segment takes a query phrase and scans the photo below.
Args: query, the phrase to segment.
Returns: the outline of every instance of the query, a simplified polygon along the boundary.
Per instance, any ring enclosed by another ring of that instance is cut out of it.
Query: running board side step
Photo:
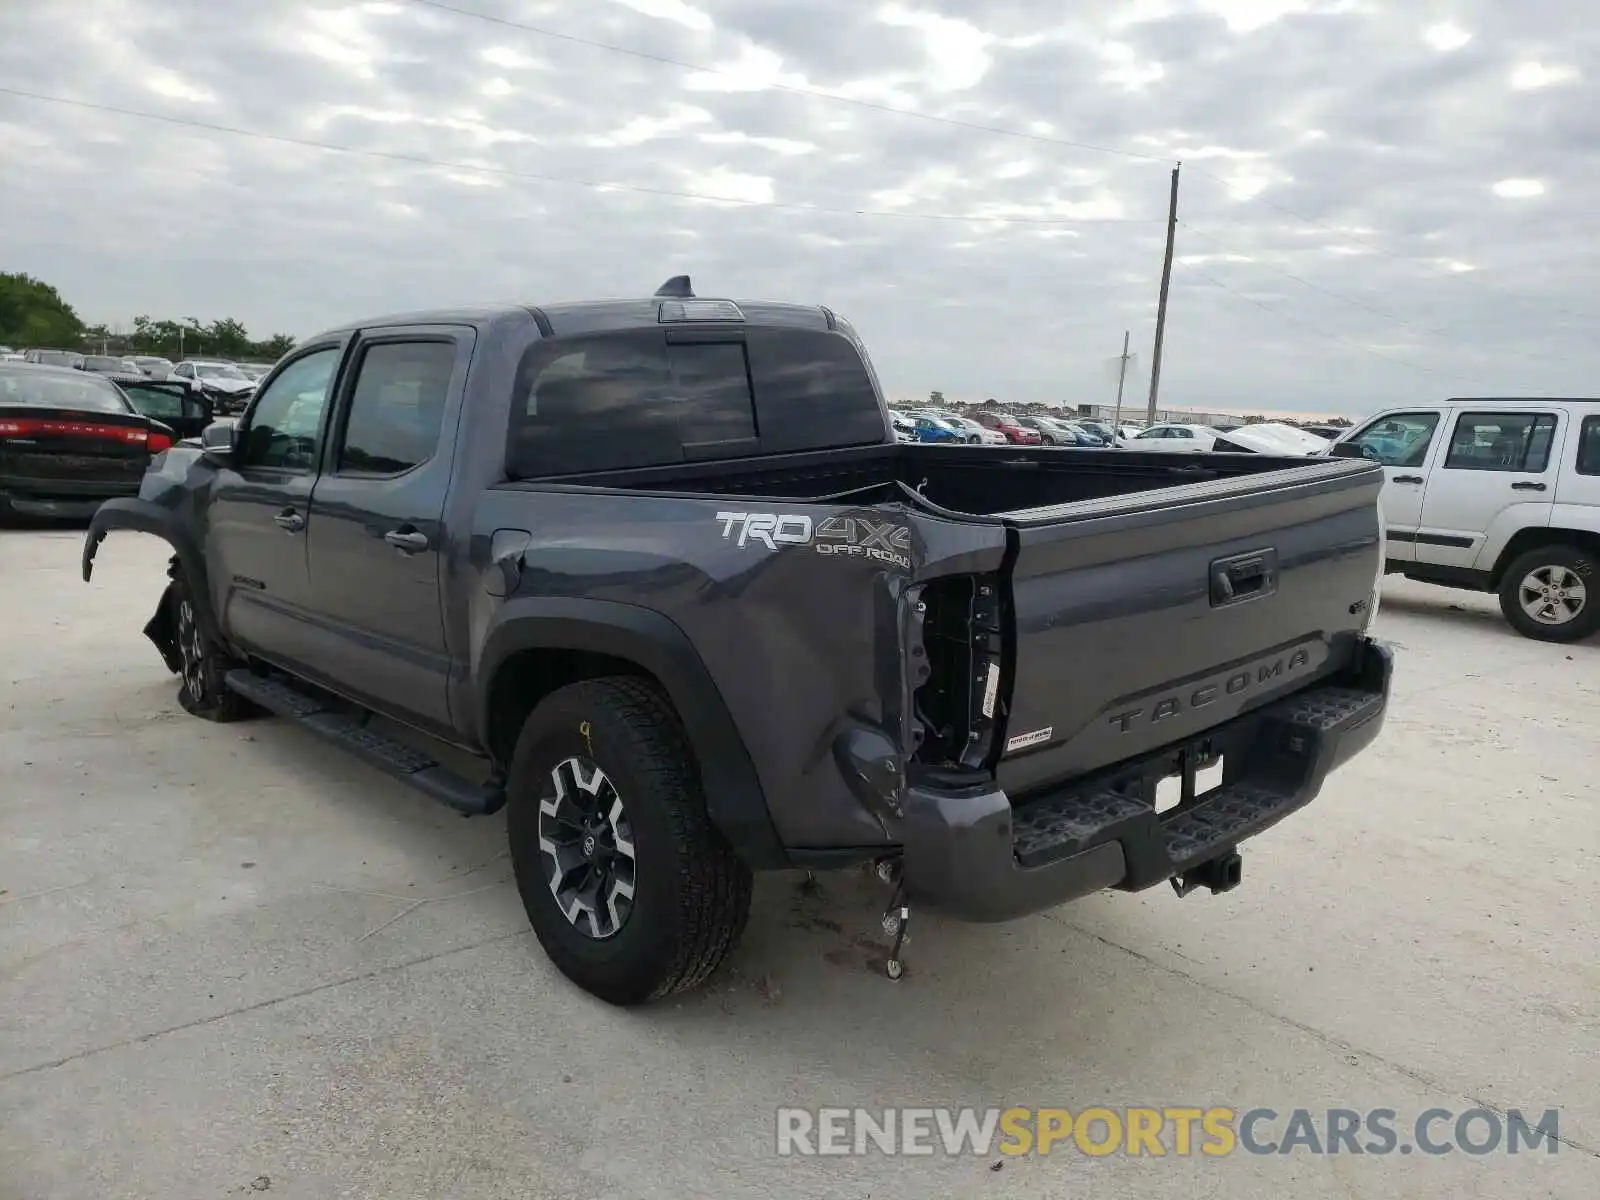
[[[498,811],[505,803],[504,789],[490,784],[474,784],[417,750],[364,726],[364,717],[329,709],[320,698],[279,678],[259,675],[243,668],[230,671],[223,680],[228,690],[308,730],[449,807],[467,815],[484,815]]]

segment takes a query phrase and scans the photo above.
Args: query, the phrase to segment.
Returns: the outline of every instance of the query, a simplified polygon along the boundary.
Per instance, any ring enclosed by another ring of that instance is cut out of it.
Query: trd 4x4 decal
[[[734,540],[741,549],[749,542],[756,542],[772,550],[788,545],[812,546],[818,554],[850,556],[888,563],[910,571],[910,527],[866,518],[833,516],[816,523],[808,515],[796,514],[725,512],[715,514],[724,538]]]

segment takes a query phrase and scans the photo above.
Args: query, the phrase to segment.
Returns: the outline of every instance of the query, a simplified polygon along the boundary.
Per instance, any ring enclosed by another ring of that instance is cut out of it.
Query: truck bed
[[[1106,510],[1096,502],[1169,488],[1213,484],[1209,491],[1228,491],[1228,483],[1265,482],[1261,477],[1287,471],[1303,473],[1320,465],[1338,475],[1349,469],[1342,461],[1244,454],[1173,455],[1122,451],[915,445],[865,447],[753,460],[692,464],[561,477],[551,483],[684,496],[756,496],[785,501],[866,504],[909,501],[930,511],[970,518],[992,517],[1026,521],[1047,520],[1074,515],[1061,506],[1080,506],[1078,512]]]
[[[752,462],[705,463],[507,484],[504,488],[570,493],[553,528],[614,511],[618,538],[682,545],[699,536],[721,540],[725,531],[709,518],[724,508],[750,508],[745,496],[793,506],[813,521],[898,513],[909,517],[910,571],[926,613],[925,635],[934,677],[915,700],[930,711],[924,726],[952,731],[923,741],[916,758],[926,763],[984,765],[1014,797],[1151,753],[1345,669],[1358,642],[1382,553],[1375,504],[1382,473],[1360,460],[1232,454],[1176,455],[1103,450],[1001,449],[909,445],[856,448]],[[975,586],[990,586],[999,600],[997,657],[973,646]],[[979,736],[969,701],[992,661],[999,667],[994,740]],[[781,610],[811,581],[793,580],[772,597]],[[870,585],[863,581],[855,619],[871,621]],[[659,498],[643,525],[636,506],[650,496]],[[493,521],[514,524],[514,506]]]

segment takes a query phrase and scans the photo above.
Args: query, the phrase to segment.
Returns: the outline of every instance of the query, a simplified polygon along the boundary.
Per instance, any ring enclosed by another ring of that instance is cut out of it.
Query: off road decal
[[[808,515],[796,514],[725,512],[718,512],[715,518],[722,526],[722,536],[742,548],[753,542],[775,551],[784,546],[810,546],[820,555],[862,558],[894,565],[908,572],[911,568],[909,527],[862,517],[833,516],[816,523]]]

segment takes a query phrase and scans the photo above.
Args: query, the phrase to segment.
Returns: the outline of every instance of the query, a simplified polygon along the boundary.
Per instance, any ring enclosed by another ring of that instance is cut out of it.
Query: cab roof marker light
[[[728,300],[690,299],[662,301],[659,308],[658,323],[703,321],[742,322],[746,319],[736,303]]]

